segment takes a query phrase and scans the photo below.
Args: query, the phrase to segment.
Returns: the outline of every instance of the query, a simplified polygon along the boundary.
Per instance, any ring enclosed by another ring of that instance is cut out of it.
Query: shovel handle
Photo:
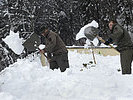
[[[103,43],[105,43],[105,40],[104,40],[100,37],[97,35],[97,38]],[[109,45],[110,47],[116,50],[110,43]]]
[[[50,61],[51,59],[46,55],[45,54],[41,52],[47,59],[50,63]],[[39,48],[38,49],[41,51]]]
[[[91,42],[90,41],[91,45],[92,53],[94,62],[96,65],[96,61],[93,48],[92,46],[95,45]]]

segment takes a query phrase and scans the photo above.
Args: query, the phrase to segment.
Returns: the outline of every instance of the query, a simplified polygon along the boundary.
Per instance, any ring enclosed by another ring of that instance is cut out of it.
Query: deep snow
[[[73,51],[75,52],[69,51],[69,58],[70,68],[65,71],[67,72],[61,73],[59,69],[53,71],[48,68],[50,67],[42,67],[41,65],[39,56],[36,55],[34,58],[30,56],[25,59],[20,59],[14,64],[4,70],[0,77],[0,100],[131,100],[133,97],[133,75],[121,75],[121,72],[118,72],[117,69],[120,68],[119,57],[120,56],[107,56],[105,57],[101,55],[96,55],[95,54],[97,63],[95,67],[90,67],[89,65],[87,70],[87,68],[83,68],[83,63],[88,63],[89,61],[93,61],[92,56],[91,54],[80,54],[75,51],[77,50]],[[79,70],[83,69],[83,71]]]
[[[70,68],[68,69],[63,73],[61,73],[59,69],[54,71],[50,70],[48,66],[44,67],[42,67],[40,60],[40,56],[35,54],[34,58],[32,55],[24,59],[18,59],[17,62],[10,66],[0,73],[0,100],[132,100],[133,98],[133,75],[121,75],[121,73],[116,70],[120,68],[119,56],[107,56],[105,57],[101,55],[95,55],[97,64],[95,64],[97,65],[92,67],[88,65],[87,68],[83,67],[83,63],[89,63],[89,61],[93,61],[92,56],[92,54],[80,54],[75,50],[74,52],[70,51],[69,52],[69,58]],[[19,39],[18,33],[14,33],[10,30],[10,35],[4,39],[3,39],[14,52],[18,54],[22,53],[23,48],[22,43],[22,39]],[[85,27],[89,27],[87,25],[83,28],[82,28],[77,37],[80,38],[84,37],[83,32]],[[95,21],[94,20],[92,25],[98,27]],[[95,38],[93,42],[96,45],[98,41]],[[87,47],[88,43],[85,47],[86,49]],[[90,25],[91,23],[87,24]],[[83,69],[83,71],[80,70]]]

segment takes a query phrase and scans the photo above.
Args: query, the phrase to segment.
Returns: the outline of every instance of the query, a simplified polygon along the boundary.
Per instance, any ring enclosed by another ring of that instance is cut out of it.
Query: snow
[[[21,54],[24,48],[22,44],[22,39],[19,38],[19,34],[17,33],[12,32],[14,31],[10,31],[10,35],[3,39],[3,40],[9,47],[10,48],[17,54],[19,54],[17,55]]]
[[[41,44],[40,43],[39,48],[41,50],[45,48],[45,45]]]
[[[79,54],[76,50],[74,51],[69,51],[69,58],[70,68],[68,69],[63,73],[61,73],[59,69],[54,71],[50,70],[48,66],[42,67],[40,61],[40,56],[34,55],[34,57],[31,55],[24,59],[18,59],[18,61],[9,67],[4,70],[1,74],[0,79],[0,100],[131,100],[133,97],[133,75],[121,75],[121,72],[118,72],[117,69],[120,68],[119,55],[117,56],[109,56],[95,55],[97,64],[95,64],[97,65],[92,67],[88,64],[87,68],[83,67],[82,63],[89,63],[89,61],[93,61],[93,58],[91,54]],[[83,69],[83,71],[80,70]]]
[[[75,51],[69,51],[69,58],[70,68],[65,71],[64,73],[61,73],[59,69],[53,70],[55,71],[50,70],[48,66],[42,67],[40,59],[40,55],[30,55],[26,58],[24,59],[18,59],[17,62],[11,65],[3,71],[0,74],[0,100],[131,100],[133,97],[133,79],[133,75],[121,75],[121,73],[116,70],[120,68],[119,56],[106,56],[106,57],[99,54],[95,55],[97,64],[88,65],[87,68],[83,67],[83,63],[89,63],[89,61],[93,61],[93,59],[92,54],[77,53],[76,49]],[[9,37],[8,35],[4,40],[15,53],[19,54],[23,51],[22,41],[17,33],[13,33],[11,30]],[[89,25],[93,25],[96,27],[98,27],[94,20],[93,23],[87,24]],[[98,42],[98,39],[94,39],[93,42],[95,46]],[[44,46],[40,46],[41,49]],[[89,45],[89,40],[88,42],[86,41]]]
[[[92,42],[94,45],[94,46],[98,46],[97,45],[99,42],[97,38],[93,38],[95,39],[93,41],[90,41],[88,38],[86,41],[86,45],[85,43],[84,48],[89,48],[87,47],[92,44],[89,42]]]
[[[92,26],[98,28],[98,24],[94,19],[92,22],[88,24],[81,28],[79,32],[78,32],[76,36],[76,40],[78,40],[82,38],[86,38],[85,34],[84,36],[84,31],[87,27]]]

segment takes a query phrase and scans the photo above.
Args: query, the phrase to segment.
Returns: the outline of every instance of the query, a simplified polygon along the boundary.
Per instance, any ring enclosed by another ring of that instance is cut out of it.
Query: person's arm
[[[115,27],[113,31],[113,34],[111,34],[109,39],[106,41],[105,42],[105,43],[103,44],[108,45],[113,42],[120,38],[123,34],[123,29],[119,26],[118,25],[116,26]]]
[[[122,27],[121,27],[117,25],[117,26],[114,27],[113,34],[110,35],[110,38],[114,41],[118,39],[123,35],[123,31]]]

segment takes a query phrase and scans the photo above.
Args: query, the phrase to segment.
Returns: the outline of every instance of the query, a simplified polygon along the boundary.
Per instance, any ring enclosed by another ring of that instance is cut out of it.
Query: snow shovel
[[[93,41],[96,36],[97,35],[93,34],[99,31],[96,27],[96,30],[95,27],[91,26],[89,27],[87,27],[84,31],[85,36],[91,41]],[[93,47],[93,43],[91,42],[90,41],[91,45],[92,52],[94,63],[95,65],[96,63],[96,61],[93,48],[92,45]]]
[[[42,64],[42,66],[46,66],[47,64],[46,64],[46,59],[47,59],[48,62],[50,62],[50,58],[46,55],[44,53],[40,52],[41,58],[40,59],[41,59],[41,64]],[[43,49],[45,48],[44,45],[40,45],[38,49],[41,51]],[[45,59],[45,58],[47,58]]]
[[[98,29],[92,26],[88,27],[84,30],[85,37],[86,36],[89,40],[93,41],[96,36],[102,43],[105,43],[105,39],[104,41],[99,35],[101,31]],[[110,43],[109,46],[117,51]]]
[[[95,37],[96,39],[96,37],[100,32],[100,30],[92,26],[88,26],[90,27],[85,28],[84,33],[87,38],[91,41],[95,40],[94,39]]]
[[[105,40],[104,40],[100,37],[97,35],[96,37],[103,43],[105,43]],[[109,45],[110,47],[116,50],[110,43]]]
[[[41,57],[40,58],[42,66],[46,66],[46,60],[44,54],[40,52]]]
[[[92,45],[93,47],[93,43],[91,42],[90,41],[91,45],[92,52],[94,63],[95,65],[96,63],[96,61],[93,48]]]

